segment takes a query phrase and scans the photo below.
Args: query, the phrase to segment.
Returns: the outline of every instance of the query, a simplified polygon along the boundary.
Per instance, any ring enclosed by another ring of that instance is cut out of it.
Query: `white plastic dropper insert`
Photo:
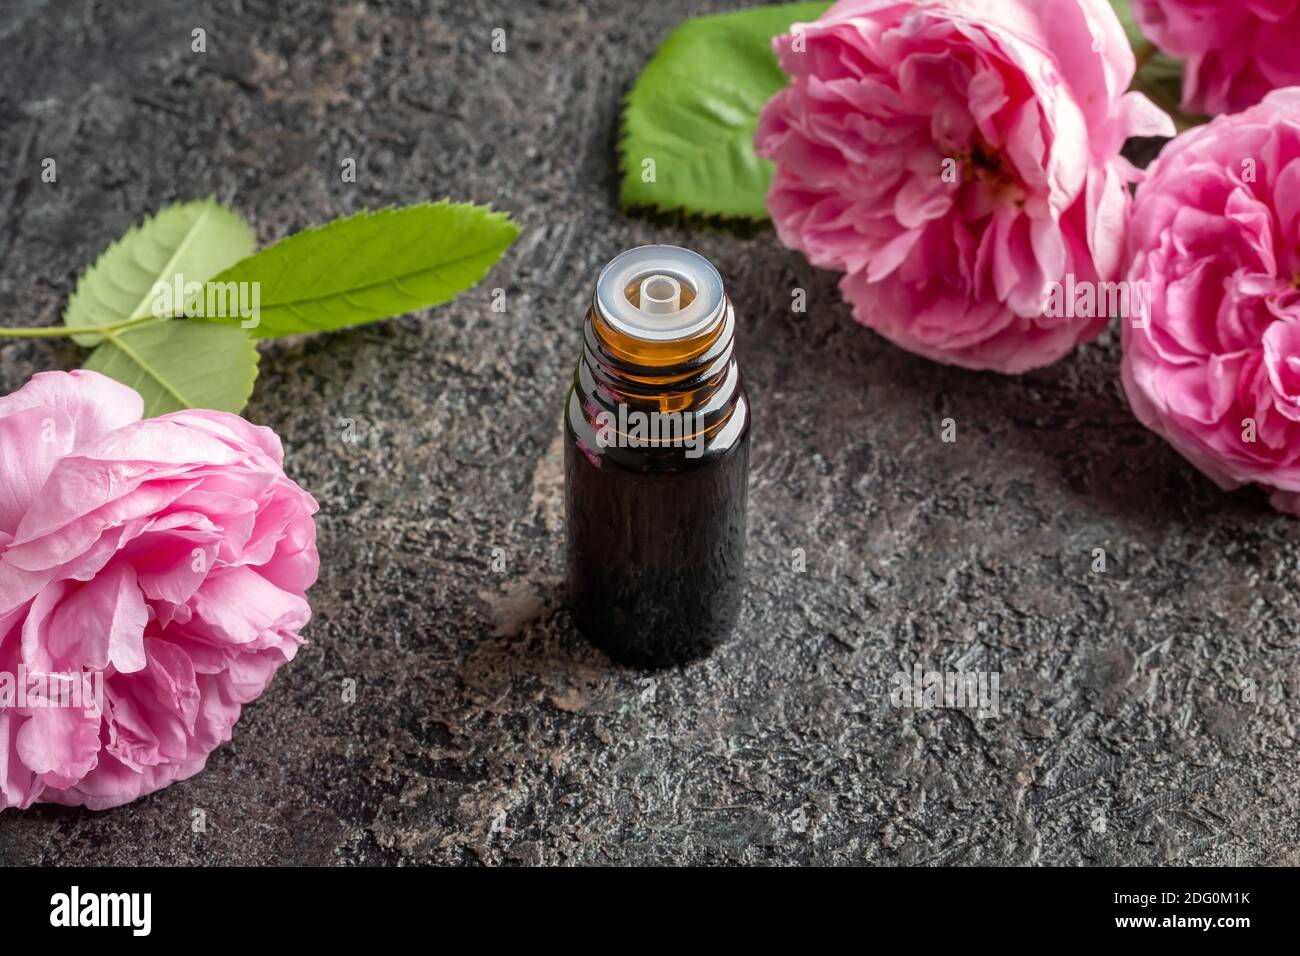
[[[647,245],[624,251],[608,263],[597,280],[593,304],[606,322],[617,331],[647,341],[669,341],[686,339],[702,332],[714,324],[725,307],[725,298],[721,277],[709,260],[690,250],[670,245]],[[684,305],[688,288],[691,298]],[[635,289],[635,305],[630,297]]]
[[[680,310],[681,286],[677,279],[667,275],[657,274],[644,279],[640,286],[639,303],[641,310],[654,314],[671,314]]]

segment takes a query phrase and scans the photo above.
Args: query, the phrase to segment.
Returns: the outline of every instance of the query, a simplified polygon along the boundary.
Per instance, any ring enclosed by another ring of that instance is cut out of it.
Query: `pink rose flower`
[[[839,286],[858,320],[902,347],[941,362],[1013,374],[1050,363],[1101,331],[1108,317],[1057,317],[1043,314],[1050,283],[1109,281],[1119,269],[1129,197],[1125,186],[1138,175],[1117,153],[1129,135],[1173,135],[1170,119],[1141,95],[1126,92],[1136,63],[1121,26],[1106,0],[939,0],[925,3],[843,0],[813,24],[799,26],[773,43],[790,82],[763,110],[756,139],[758,151],[777,165],[767,202],[780,239],[820,267],[846,272]]]
[[[1300,514],[1300,245],[1300,87],[1273,92],[1257,106],[1184,133],[1166,145],[1137,192],[1129,240],[1129,283],[1149,283],[1150,317],[1145,327],[1124,323],[1122,381],[1135,415],[1226,490],[1253,481],[1271,489],[1274,507]]]
[[[100,809],[116,806],[199,772],[213,748],[228,740],[243,705],[260,695],[279,666],[294,656],[310,612],[304,593],[317,576],[313,498],[283,474],[281,445],[274,433],[229,413],[189,410],[141,421],[142,400],[136,392],[95,372],[38,373],[26,386],[0,400],[0,809],[50,802]]]
[[[1242,0],[1236,3],[1219,0],[1131,0],[1132,9],[1140,30],[1162,51],[1184,62],[1181,105],[1186,112],[1214,114],[1237,111],[1258,103],[1271,89],[1300,84],[1300,60],[1295,53],[1300,34],[1300,0]]]

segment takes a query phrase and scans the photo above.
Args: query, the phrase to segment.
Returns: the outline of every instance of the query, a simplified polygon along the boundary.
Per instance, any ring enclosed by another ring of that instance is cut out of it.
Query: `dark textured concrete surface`
[[[1117,385],[1118,344],[1109,337],[1053,367],[1015,379],[953,370],[905,354],[852,322],[830,275],[815,271],[761,227],[735,228],[620,212],[614,152],[620,98],[668,28],[711,3],[401,3],[342,6],[272,1],[219,4],[5,1],[0,33],[0,311],[13,325],[55,321],[79,271],[112,239],[162,203],[214,193],[251,219],[263,242],[353,210],[447,195],[509,209],[525,233],[484,284],[443,308],[350,332],[267,345],[249,417],[284,436],[290,472],[319,498],[322,569],[306,646],[196,778],[106,814],[48,808],[0,814],[2,863],[476,863],[863,862],[881,864],[1300,863],[1298,521],[1273,514],[1255,490],[1224,495],[1133,419]],[[705,662],[662,674],[620,670],[577,638],[562,604],[560,406],[579,343],[579,320],[599,265],[625,247],[648,242],[688,244],[716,261],[737,304],[743,366],[755,408],[748,601],[736,639]],[[1001,673],[1001,716],[890,707],[890,675],[918,663]],[[2,341],[0,385],[7,392],[39,370],[78,364],[72,344]],[[38,181],[44,156],[58,159],[58,185]],[[791,288],[808,289],[809,313],[791,314]],[[208,30],[208,54],[190,53],[190,30]],[[340,162],[357,158],[358,183],[340,183]],[[489,53],[493,28],[506,29],[508,52]],[[508,313],[490,311],[492,288],[506,289]],[[957,443],[940,441],[942,419],[956,420]],[[342,441],[343,419],[354,419],[361,441]],[[206,833],[192,833],[193,810],[206,811]],[[1106,573],[1092,572],[1095,548],[1107,552]],[[341,699],[346,678],[358,682],[356,703]]]

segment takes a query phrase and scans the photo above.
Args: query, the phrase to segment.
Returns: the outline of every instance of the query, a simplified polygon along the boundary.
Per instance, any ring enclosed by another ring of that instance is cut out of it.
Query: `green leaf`
[[[1143,35],[1132,12],[1129,0],[1110,0],[1137,58],[1138,69],[1129,88],[1144,94],[1172,118],[1179,132],[1207,121],[1207,116],[1184,113],[1181,108],[1183,67],[1181,62],[1157,50]]]
[[[712,215],[767,219],[765,199],[772,173],[772,163],[755,155],[753,140],[762,106],[789,82],[771,50],[771,40],[795,23],[815,20],[829,7],[829,3],[799,3],[764,7],[689,20],[668,37],[627,95],[620,146],[623,176],[621,198],[624,207],[647,205],[663,210],[679,209]],[[654,181],[647,182],[647,160],[653,161]]]
[[[210,198],[166,207],[112,244],[80,278],[62,319],[70,327],[106,324],[150,316],[155,296],[154,287],[157,282],[174,283],[178,275],[186,282],[203,282],[251,253],[255,246],[254,234],[245,221],[238,215]],[[93,346],[104,338],[100,333],[82,333],[72,337],[82,346]]]
[[[257,375],[258,352],[250,336],[239,328],[181,320],[150,323],[104,335],[106,340],[91,353],[84,366],[109,376],[137,390],[144,397],[146,418],[183,408],[192,407],[238,412],[244,408]]]
[[[252,335],[266,337],[340,329],[441,304],[480,280],[516,238],[520,229],[507,215],[476,205],[443,201],[359,214],[295,234],[223,271],[212,282],[258,282],[259,314]],[[240,324],[240,316],[195,316],[224,324]]]

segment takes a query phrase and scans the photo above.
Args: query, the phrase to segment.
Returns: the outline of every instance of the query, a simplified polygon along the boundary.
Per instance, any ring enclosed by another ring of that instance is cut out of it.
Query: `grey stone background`
[[[0,308],[5,324],[55,322],[80,270],[128,226],[165,203],[214,193],[254,222],[262,242],[354,210],[448,195],[509,210],[525,232],[484,284],[432,313],[266,347],[249,417],[284,436],[290,473],[318,497],[322,572],[304,647],[197,777],[110,813],[48,808],[0,814],[0,863],[479,863],[862,862],[878,864],[1297,863],[1298,522],[1271,512],[1258,491],[1222,494],[1130,416],[1117,383],[1118,345],[1110,336],[1050,368],[1014,379],[941,367],[903,353],[852,321],[830,275],[813,270],[767,230],[621,213],[614,154],[620,99],[659,41],[685,16],[743,2],[504,3],[108,2],[5,0],[0,32]],[[755,407],[748,602],[735,640],[702,664],[655,674],[618,669],[576,637],[559,596],[562,550],[559,410],[579,344],[579,322],[599,265],[624,248],[651,241],[690,245],[717,262],[738,308],[741,359]],[[890,707],[890,676],[917,663],[1001,673],[1001,716]],[[41,369],[75,367],[81,353],[69,343],[2,340],[0,385],[7,392]],[[808,289],[809,313],[790,314],[791,288]],[[38,181],[44,156],[58,159],[58,185]],[[189,52],[193,27],[208,30],[208,54]],[[492,28],[507,30],[508,53],[489,53]],[[358,183],[340,183],[340,162],[357,158]],[[491,313],[491,288],[507,290],[508,314]],[[957,443],[939,441],[943,418],[957,420]],[[345,418],[355,419],[362,441],[340,440]],[[1107,573],[1091,572],[1093,548],[1107,551]],[[342,681],[358,681],[357,703],[341,702]],[[206,811],[207,833],[190,832],[193,809]],[[492,548],[507,554],[507,573],[491,572]],[[793,549],[806,550],[807,572],[792,571]]]

